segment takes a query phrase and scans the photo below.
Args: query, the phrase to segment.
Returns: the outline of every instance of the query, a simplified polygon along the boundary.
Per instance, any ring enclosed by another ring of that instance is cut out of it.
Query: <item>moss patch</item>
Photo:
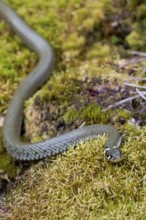
[[[54,75],[44,87],[44,88],[36,93],[33,98],[32,98],[26,102],[25,115],[25,131],[26,129],[25,137],[29,138],[33,142],[60,134],[78,127],[84,124],[86,125],[95,123],[96,124],[104,124],[112,122],[111,120],[115,113],[111,111],[107,112],[102,112],[102,109],[108,106],[108,105],[116,102],[127,96],[130,93],[123,87],[121,82],[113,78],[114,73],[118,75],[112,68],[113,63],[108,64],[108,61],[107,61],[101,71],[105,74],[108,70],[112,72],[110,73],[108,79],[103,73],[102,77],[100,72],[94,67],[95,63],[89,62],[83,64],[83,68],[80,73],[80,68],[70,68],[66,71],[60,73],[58,72]],[[97,62],[101,63],[100,58]]]
[[[124,160],[118,165],[112,165],[103,159],[103,144],[106,137],[79,144],[76,150],[72,149],[62,155],[59,155],[49,163],[48,162],[44,163],[42,162],[36,166],[32,167],[25,176],[23,181],[12,192],[8,199],[8,204],[11,209],[11,213],[7,219],[41,219],[39,218],[48,219],[98,219],[125,219],[129,218],[134,219],[145,219],[146,215],[145,209],[146,203],[146,199],[145,168],[146,164],[145,159],[146,156],[144,136],[146,135],[144,129],[139,131],[139,137],[131,134],[124,146]]]
[[[0,129],[0,158],[1,156],[0,165],[0,182],[2,178],[3,180],[3,175],[6,174],[7,174],[9,178],[13,178],[17,174],[19,170],[18,171],[18,167],[15,166],[14,161],[11,156],[7,154],[5,149],[4,148],[2,141],[2,129]],[[1,186],[0,188],[1,190]]]

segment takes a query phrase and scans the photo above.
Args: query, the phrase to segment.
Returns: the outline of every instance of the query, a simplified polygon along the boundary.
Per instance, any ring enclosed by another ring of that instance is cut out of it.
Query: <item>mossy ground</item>
[[[138,131],[139,136],[135,136],[135,134],[131,134],[124,146],[124,157],[122,163],[115,165],[109,164],[107,161],[103,159],[103,144],[106,137],[84,143],[79,144],[76,150],[72,149],[68,152],[58,156],[50,162],[43,162],[31,168],[20,183],[16,189],[13,189],[9,198],[8,203],[11,209],[11,213],[6,219],[73,219],[105,219],[118,219],[116,220],[129,219],[134,220],[141,219],[145,219],[146,215],[145,205],[146,207],[146,188],[145,169],[146,163],[145,158],[146,154],[145,149],[145,141],[143,138],[143,131]]]
[[[8,196],[7,204],[9,208],[9,214],[4,216],[4,219],[102,219],[117,219],[146,220],[146,176],[145,119],[145,114],[139,117],[131,111],[120,109],[104,112],[100,111],[109,105],[129,96],[129,91],[122,85],[125,79],[138,76],[145,62],[126,68],[118,68],[118,63],[123,59],[122,54],[126,57],[123,48],[146,51],[145,36],[145,2],[131,1],[132,2],[106,0],[102,1],[62,0],[53,1],[39,0],[32,2],[28,0],[16,1],[6,1],[21,14],[30,25],[50,42],[56,53],[56,66],[53,76],[45,86],[26,102],[25,115],[25,137],[33,142],[53,136],[75,128],[83,124],[104,123],[112,124],[122,132],[124,137],[123,155],[123,161],[116,165],[109,164],[103,157],[103,148],[105,137],[92,141],[79,144],[76,150],[72,149],[68,152],[51,159],[51,163],[43,161],[29,170],[18,185]],[[10,99],[18,84],[35,65],[37,61],[37,56],[23,45],[8,25],[2,22],[0,26],[0,60],[0,89],[0,117],[4,116]],[[7,155],[0,142],[1,147],[0,151],[1,155],[0,168],[12,178],[18,171],[13,159]],[[131,123],[133,118],[143,121],[140,126]]]

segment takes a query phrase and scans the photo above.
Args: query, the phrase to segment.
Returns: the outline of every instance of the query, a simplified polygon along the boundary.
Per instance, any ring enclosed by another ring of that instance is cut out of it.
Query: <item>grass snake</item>
[[[3,139],[4,145],[9,153],[15,158],[19,160],[32,160],[39,159],[51,156],[68,150],[70,146],[75,146],[82,140],[94,138],[105,133],[108,137],[106,142],[104,151],[106,156],[109,161],[114,162],[121,160],[121,152],[120,148],[121,140],[121,136],[117,130],[113,127],[109,125],[91,125],[76,129],[72,131],[50,139],[36,143],[28,143],[22,142],[20,138],[23,116],[24,103],[28,98],[32,96],[37,89],[39,89],[44,82],[49,79],[53,69],[54,63],[54,53],[52,48],[48,42],[41,36],[37,33],[12,9],[2,0],[0,0],[0,17],[9,24],[19,37],[20,37],[24,44],[37,53],[39,57],[39,60],[36,66],[28,76],[22,81],[17,89],[14,94],[10,103],[5,119],[3,129]]]

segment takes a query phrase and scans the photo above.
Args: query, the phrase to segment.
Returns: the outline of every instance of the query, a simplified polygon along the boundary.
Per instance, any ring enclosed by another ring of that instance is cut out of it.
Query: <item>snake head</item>
[[[122,155],[121,150],[117,147],[115,146],[111,148],[106,148],[104,154],[105,152],[105,155],[108,160],[109,161],[113,163],[117,163],[117,162],[121,161],[122,157]]]

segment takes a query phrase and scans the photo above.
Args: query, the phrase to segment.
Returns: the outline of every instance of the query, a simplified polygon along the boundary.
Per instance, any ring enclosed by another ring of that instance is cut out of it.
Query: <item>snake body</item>
[[[121,158],[121,150],[120,152],[121,137],[118,131],[113,127],[109,125],[91,125],[76,129],[72,131],[59,136],[37,143],[24,143],[20,140],[20,136],[23,117],[24,104],[27,99],[32,96],[37,89],[50,77],[54,64],[54,53],[52,48],[48,42],[31,28],[18,14],[5,3],[1,0],[0,1],[0,17],[9,24],[16,33],[22,40],[26,46],[27,46],[38,54],[39,58],[38,64],[36,66],[28,76],[21,83],[13,96],[8,109],[5,119],[3,129],[3,139],[4,145],[9,153],[15,158],[19,160],[32,160],[39,159],[51,156],[68,150],[70,146],[75,146],[82,140],[94,138],[105,133],[108,134],[108,138],[105,144],[105,152],[107,159],[113,162],[118,162]]]

